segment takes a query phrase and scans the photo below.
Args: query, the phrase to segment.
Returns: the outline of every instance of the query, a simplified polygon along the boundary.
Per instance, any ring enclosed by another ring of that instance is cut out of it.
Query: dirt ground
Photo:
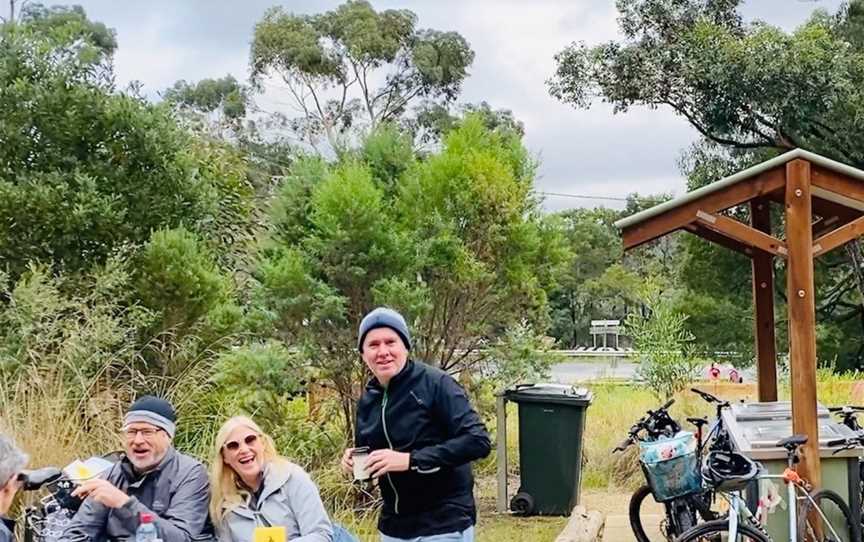
[[[560,517],[538,517],[518,518],[508,514],[502,515],[496,513],[495,502],[496,489],[494,477],[485,477],[477,480],[477,493],[479,521],[477,535],[478,542],[489,542],[520,541],[552,542],[564,527],[568,518]],[[629,524],[628,509],[631,493],[619,490],[605,490],[591,489],[582,491],[581,502],[588,510],[595,510],[603,513],[606,519],[604,534],[604,541],[615,542],[635,542]],[[646,526],[651,523],[658,525],[662,518],[662,506],[654,503],[646,509],[650,517],[643,516]],[[512,479],[508,491],[509,497],[516,493],[518,485],[518,479]]]

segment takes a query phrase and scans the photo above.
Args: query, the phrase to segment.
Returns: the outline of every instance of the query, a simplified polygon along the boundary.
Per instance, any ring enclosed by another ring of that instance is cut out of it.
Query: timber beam
[[[853,210],[864,211],[864,183],[827,169],[819,167],[812,167],[812,195],[822,199],[830,199],[837,203]]]
[[[622,234],[624,249],[626,251],[680,229],[693,221],[696,211],[701,210],[711,213],[722,211],[777,190],[785,186],[785,169],[781,166],[764,172],[745,181],[731,186],[723,190],[710,193],[639,223],[623,229]]]
[[[825,234],[818,238],[813,242],[813,256],[820,256],[864,234],[864,217],[860,217]]]
[[[685,226],[685,230],[705,240],[736,252],[748,257],[752,257],[755,249],[738,241],[704,227],[697,223],[692,223]]]
[[[786,257],[788,252],[784,242],[768,234],[753,228],[736,220],[721,215],[699,210],[696,214],[696,219],[699,224],[713,231],[747,246],[767,252],[776,256]]]

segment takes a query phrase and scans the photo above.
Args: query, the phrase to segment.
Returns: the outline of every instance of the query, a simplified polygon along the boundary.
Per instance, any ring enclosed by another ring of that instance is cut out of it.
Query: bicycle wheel
[[[799,507],[798,526],[799,540],[813,540],[817,542],[860,542],[860,524],[857,518],[854,518],[847,504],[836,492],[826,489],[822,489],[809,494],[809,498],[803,500]],[[817,536],[817,531],[811,523],[811,512],[821,519],[821,536]]]
[[[864,529],[864,463],[859,458],[859,504],[860,508],[859,513],[859,522]],[[860,537],[864,540],[864,532],[860,532]]]
[[[628,511],[631,528],[637,542],[647,542],[674,541],[678,535],[697,524],[697,511],[695,506],[687,496],[665,503],[658,503],[654,498],[649,485],[643,485],[635,491],[631,498]]]
[[[637,489],[631,497],[628,512],[631,529],[637,542],[649,542],[670,541],[674,540],[674,535],[667,535],[668,521],[665,516],[663,505],[655,500],[649,486],[643,485]]]
[[[744,524],[738,526],[737,535],[733,541],[729,537],[729,524],[727,520],[712,520],[698,525],[684,533],[676,542],[771,542],[770,538],[760,531],[748,525]]]

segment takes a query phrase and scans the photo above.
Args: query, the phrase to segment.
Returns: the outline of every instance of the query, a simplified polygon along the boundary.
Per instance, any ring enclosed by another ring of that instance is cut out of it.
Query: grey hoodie
[[[249,500],[227,512],[217,530],[219,542],[253,542],[255,527],[282,526],[286,527],[286,539],[292,542],[331,542],[333,535],[333,527],[324,508],[317,488],[307,473],[300,467],[291,462],[270,462],[265,468],[262,492],[255,507],[250,507]]]
[[[86,499],[66,529],[61,540],[65,542],[99,542],[109,539],[134,538],[141,512],[155,513],[157,530],[163,542],[190,542],[194,540],[209,540],[208,527],[209,479],[206,470],[200,462],[171,448],[157,468],[141,477],[137,477],[126,459],[115,464],[106,476],[107,480],[131,497],[123,507],[112,509],[96,502],[91,498]]]

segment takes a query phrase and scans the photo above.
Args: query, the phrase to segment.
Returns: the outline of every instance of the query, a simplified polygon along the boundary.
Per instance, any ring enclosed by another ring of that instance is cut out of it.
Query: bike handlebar
[[[846,405],[848,406],[832,407],[828,407],[827,411],[834,413],[842,412],[846,410],[857,412],[864,412],[864,407],[860,406]]]
[[[699,395],[704,401],[711,403],[721,403],[725,402],[715,396],[709,393],[699,389],[695,388],[691,388],[691,391]]]
[[[44,486],[62,478],[63,474],[61,470],[53,467],[47,467],[35,470],[25,470],[18,474],[18,479],[22,484],[22,489],[26,491],[34,491],[40,489]]]
[[[628,438],[624,440],[613,449],[613,453],[616,452],[620,452],[624,450],[631,445],[633,441],[632,437],[628,437]]]
[[[660,421],[664,418],[668,418],[667,410],[675,403],[675,399],[670,399],[656,410],[647,410],[648,415],[641,418],[629,429],[627,438],[624,440],[613,449],[612,453],[622,451],[638,440],[638,434],[643,430],[651,431],[652,424],[655,420]]]

